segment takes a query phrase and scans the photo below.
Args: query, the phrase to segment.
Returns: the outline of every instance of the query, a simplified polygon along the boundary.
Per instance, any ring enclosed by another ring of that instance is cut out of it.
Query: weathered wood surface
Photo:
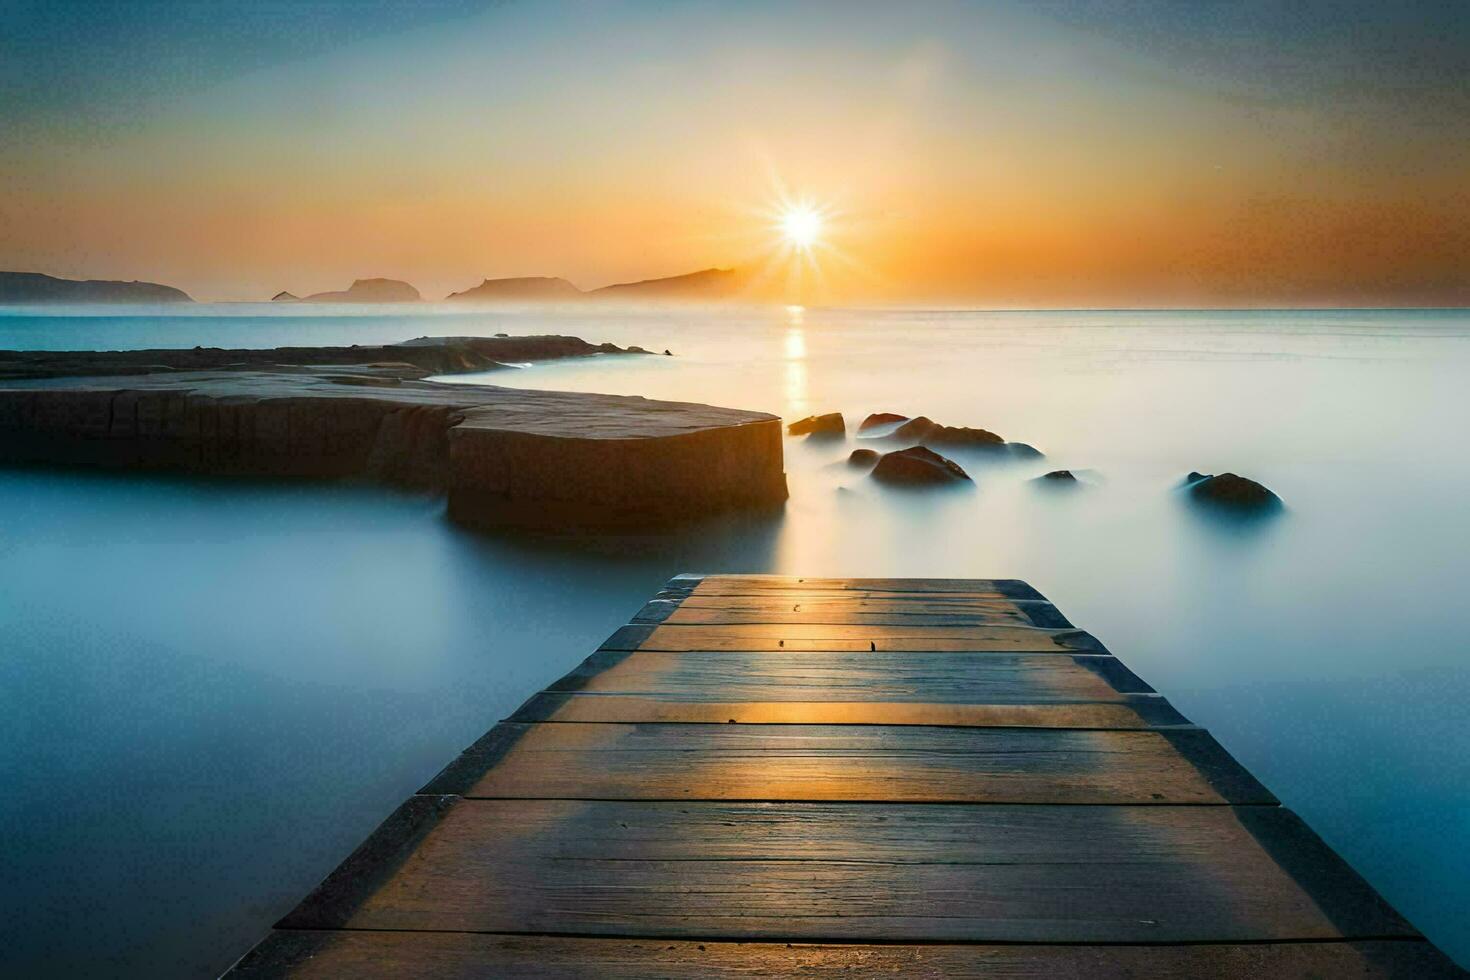
[[[1018,599],[1044,600],[1044,596],[1023,581],[1010,579],[988,580],[974,579],[918,578],[871,578],[861,579],[781,576],[773,575],[680,575],[669,581],[666,590],[682,589],[701,595],[741,595],[762,594],[772,590],[780,592],[830,590],[848,592],[956,593]]]
[[[983,945],[974,944],[864,945],[708,942],[451,933],[331,931],[279,931],[237,966],[235,974],[243,979],[295,976],[311,980],[345,977],[418,977],[427,980],[478,980],[489,977],[511,980],[683,980],[695,976],[718,980],[798,976],[815,980],[862,977],[1040,980],[1135,980],[1142,977],[1200,978],[1360,978],[1364,980],[1406,980],[1449,975],[1443,958],[1424,941],[1388,941],[1186,946]]]
[[[475,756],[478,772],[458,773],[430,784],[424,791],[475,797],[647,800],[734,800],[961,802],[1099,804],[1275,803],[1274,798],[1202,731],[1088,731],[1010,728],[992,729],[827,725],[531,724],[506,723],[491,731]]]
[[[542,692],[523,705],[510,719],[514,721],[591,722],[643,722],[969,726],[1131,730],[1187,726],[1187,720],[1162,698],[1132,695],[1117,703],[966,704],[962,703],[884,701],[753,701],[683,700],[650,695],[630,696]]]
[[[1414,932],[1288,811],[1275,807],[1131,807],[773,803],[694,803],[463,799],[446,808],[401,865],[366,897],[311,900],[285,919],[287,926],[763,939],[1019,942],[1221,942],[1414,936]]]
[[[235,968],[238,976],[615,977],[842,975],[1074,977],[1435,977],[1459,972],[1218,744],[1023,582],[1000,581],[791,579],[769,576],[681,576],[589,658],[475,743],[395,813]]]
[[[788,593],[766,597],[681,595],[677,592],[663,592],[648,603],[633,619],[633,623],[657,623],[706,625],[774,624],[795,623],[835,625],[932,625],[936,626],[1005,625],[1068,629],[1072,626],[1049,602],[1001,599],[972,595],[925,598],[922,593],[859,593],[852,598],[834,593]]]
[[[1058,701],[1117,701],[1130,694],[1151,694],[1154,690],[1113,657],[1088,655],[1064,656],[1001,653],[973,655],[924,651],[892,652],[880,656],[864,651],[793,651],[781,653],[738,651],[642,652],[600,651],[551,686],[547,690],[650,695],[669,698],[721,697],[733,699],[967,702],[1029,704]]]
[[[1015,626],[961,626],[888,624],[854,625],[793,623],[787,624],[695,625],[663,625],[631,624],[616,631],[601,647],[605,650],[646,650],[676,652],[707,650],[756,651],[809,650],[929,651],[1070,653],[1107,651],[1092,635],[1076,629],[1056,630]]]

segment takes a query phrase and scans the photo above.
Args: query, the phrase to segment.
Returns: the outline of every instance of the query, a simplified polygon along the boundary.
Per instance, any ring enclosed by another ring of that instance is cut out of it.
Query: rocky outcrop
[[[145,281],[68,280],[37,273],[13,272],[0,272],[0,304],[90,303],[169,303],[194,301],[186,292],[170,286]]]
[[[177,371],[226,370],[327,365],[398,365],[397,377],[426,377],[431,375],[494,370],[507,364],[603,354],[647,354],[640,347],[620,348],[611,344],[594,345],[574,336],[498,337],[425,337],[396,344],[341,347],[294,347],[267,349],[236,349],[204,348],[90,352],[60,351],[0,351],[0,379],[57,377],[88,375],[127,375]]]
[[[1005,440],[991,431],[976,428],[947,426],[936,423],[922,416],[911,420],[898,427],[891,435],[895,438],[930,445],[971,448],[1001,448]]]
[[[873,413],[867,416],[858,427],[858,432],[863,432],[885,426],[908,421],[908,417],[899,414],[883,412],[884,413]]]
[[[448,295],[447,301],[486,304],[561,301],[580,298],[585,294],[573,284],[565,279],[557,277],[514,277],[482,280],[481,285]]]
[[[347,290],[316,293],[302,298],[300,302],[321,303],[399,303],[418,302],[422,298],[418,290],[406,282],[383,278],[357,279]]]
[[[271,298],[271,302],[299,302],[301,298],[287,291],[281,291]]]
[[[1044,458],[1044,453],[1025,443],[1007,442],[996,433],[980,428],[942,425],[925,416],[910,419],[890,413],[876,413],[867,417],[859,428],[859,432],[891,426],[896,422],[903,422],[889,431],[870,435],[865,438],[901,441],[945,449],[987,453],[1019,459],[1031,459]]]
[[[849,465],[856,467],[871,468],[879,461],[880,455],[877,451],[870,449],[855,449],[850,454],[847,461]]]
[[[1217,475],[1208,475],[1192,471],[1184,482],[1184,490],[1192,500],[1211,507],[1238,513],[1265,513],[1282,509],[1283,503],[1276,494],[1258,482],[1229,472]]]
[[[958,464],[922,446],[916,446],[908,449],[886,453],[878,461],[871,474],[874,479],[884,483],[903,486],[927,486],[970,482],[970,477]]]
[[[1078,483],[1076,476],[1069,470],[1054,470],[1035,478],[1032,482],[1057,485],[1074,485]]]
[[[788,434],[795,436],[802,435],[807,435],[815,437],[841,437],[845,435],[845,422],[843,416],[839,413],[830,413],[816,416],[810,416],[792,423],[787,428]]]
[[[779,419],[765,414],[631,397],[445,384],[414,379],[410,363],[153,373],[128,377],[41,378],[0,383],[0,462],[180,470],[210,474],[363,479],[446,491],[452,516],[467,523],[564,526],[651,522],[730,509],[774,506],[786,498]]]

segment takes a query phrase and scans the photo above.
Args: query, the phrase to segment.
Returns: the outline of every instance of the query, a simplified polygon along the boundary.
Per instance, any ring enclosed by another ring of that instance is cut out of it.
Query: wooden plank
[[[797,623],[786,625],[689,626],[685,625],[629,625],[618,629],[600,648],[604,650],[704,651],[734,650],[761,651],[798,650],[943,651],[966,652],[1107,653],[1106,649],[1091,635],[1082,631],[998,626],[969,626],[815,625]]]
[[[939,578],[835,578],[767,575],[728,575],[682,576],[672,578],[665,588],[675,589],[683,588],[697,594],[752,594],[764,590],[807,590],[917,592],[950,592],[992,595],[1005,598],[1041,600],[1045,598],[1025,582],[1018,580],[953,579]]]
[[[1204,731],[1082,731],[1049,729],[826,725],[533,724],[503,723],[468,752],[465,764],[449,766],[424,792],[488,798],[760,801],[849,801],[1092,804],[1269,804],[1277,801]]]
[[[656,651],[599,651],[548,687],[548,691],[633,694],[681,700],[764,701],[892,701],[991,704],[1029,704],[1053,702],[1117,701],[1131,694],[1153,694],[1153,689],[1112,656],[1072,655],[903,651],[874,656],[868,651],[797,651],[786,652],[698,651],[675,653]]]
[[[510,716],[509,721],[573,723],[594,722],[898,725],[1011,727],[1132,730],[1189,727],[1189,722],[1161,697],[1145,695],[1123,695],[1114,703],[972,704],[934,702],[802,700],[758,701],[683,700],[652,694],[630,696],[573,692],[541,692]]]
[[[768,597],[683,595],[665,592],[654,598],[632,618],[634,623],[715,623],[726,624],[803,622],[823,624],[1013,625],[1063,629],[1074,628],[1051,603],[1002,599],[965,597],[957,601],[946,596],[919,598],[917,594],[902,594],[903,598],[866,597],[848,598],[838,593],[806,593]]]
[[[1418,937],[1414,931],[1290,812],[1278,807],[1058,806],[759,803],[656,803],[470,799],[450,807],[382,884],[364,898],[330,878],[281,927],[516,932],[759,940],[1135,943],[1286,941]],[[370,839],[362,849],[396,850]]]
[[[1023,607],[1030,605],[1052,605],[1046,599],[1018,599],[985,592],[916,592],[859,590],[761,589],[748,592],[707,592],[676,588],[666,588],[655,594],[654,598],[681,600],[687,605],[715,608],[787,602],[839,605],[880,602],[914,602],[932,606],[973,605]]]
[[[984,626],[989,625],[1034,626],[1033,622],[1019,611],[996,613],[911,612],[823,611],[807,612],[776,609],[762,610],[730,610],[672,607],[652,604],[633,617],[633,623],[667,623],[677,625],[809,624],[832,625]]]
[[[962,980],[1119,980],[1142,977],[1187,977],[1202,980],[1249,977],[1289,980],[1353,977],[1365,980],[1433,980],[1464,975],[1430,944],[1421,940],[1185,946],[977,945],[856,945],[710,942],[480,934],[280,930],[240,962],[231,975],[246,980],[287,977],[309,980],[345,977],[366,979],[414,977],[424,980],[470,980],[489,976],[509,980],[600,980],[681,980],[690,976],[727,980],[799,975],[814,980],[850,980],[854,977],[947,977]]]

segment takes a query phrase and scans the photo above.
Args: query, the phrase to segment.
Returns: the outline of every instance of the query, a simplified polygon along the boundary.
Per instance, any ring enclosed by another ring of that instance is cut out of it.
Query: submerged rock
[[[878,461],[871,475],[877,481],[898,485],[916,486],[970,482],[970,477],[958,464],[922,446],[916,446],[907,449],[884,454]]]
[[[1032,482],[1045,482],[1059,484],[1075,484],[1078,482],[1076,476],[1069,470],[1054,470],[1034,479]]]
[[[824,415],[810,416],[790,424],[787,429],[789,435],[807,435],[840,436],[845,434],[845,423],[843,417],[840,413],[829,413]]]
[[[1283,505],[1281,499],[1273,492],[1258,482],[1229,472],[1217,475],[1207,475],[1191,471],[1185,482],[1185,489],[1192,499],[1206,504],[1239,512],[1265,512],[1280,509]]]
[[[877,451],[870,449],[856,449],[852,451],[847,460],[848,464],[856,467],[860,466],[871,467],[875,465],[880,459],[880,455]]]
[[[873,413],[865,418],[858,428],[859,432],[867,431],[871,429],[896,423],[908,421],[908,417],[894,413],[882,412],[884,413]]]

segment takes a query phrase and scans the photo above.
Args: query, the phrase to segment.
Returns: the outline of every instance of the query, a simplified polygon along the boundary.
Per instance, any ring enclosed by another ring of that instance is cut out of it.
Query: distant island
[[[138,281],[84,280],[61,279],[38,273],[0,271],[0,303],[160,303],[193,302],[192,297],[177,288],[157,283]]]
[[[744,284],[744,279],[733,269],[711,268],[682,275],[615,284],[592,290],[588,295],[598,299],[665,300],[727,299],[733,297]]]
[[[406,282],[383,278],[356,279],[347,290],[323,292],[308,295],[298,299],[288,292],[278,293],[272,301],[296,301],[308,303],[397,303],[418,302],[423,298],[418,290]]]
[[[486,279],[478,286],[448,295],[445,300],[458,302],[549,301],[575,299],[585,295],[580,289],[565,279],[557,277],[518,277],[512,278]]]
[[[532,277],[485,279],[480,286],[448,295],[446,301],[484,303],[570,301],[709,301],[733,298],[744,284],[744,279],[736,270],[712,268],[686,274],[610,285],[585,291],[565,279],[557,277]]]
[[[445,302],[471,304],[574,302],[715,302],[737,298],[748,282],[748,277],[734,269],[711,268],[685,274],[621,283],[585,290],[562,277],[542,276],[484,279],[479,285],[447,295]],[[178,288],[153,282],[61,279],[38,273],[0,271],[0,304],[193,302],[192,297]],[[409,282],[386,278],[356,279],[347,289],[314,293],[302,296],[283,290],[271,297],[271,303],[381,304],[422,302],[424,296]]]

